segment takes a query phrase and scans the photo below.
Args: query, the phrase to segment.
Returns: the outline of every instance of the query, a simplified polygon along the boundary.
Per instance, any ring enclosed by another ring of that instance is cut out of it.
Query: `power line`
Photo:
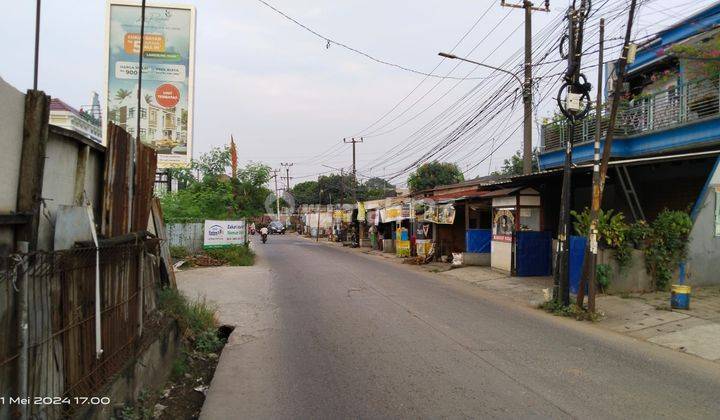
[[[441,76],[421,71],[402,65],[390,62],[373,56],[367,53],[324,35],[309,27],[270,4],[264,0],[257,0],[257,1],[298,26],[326,42],[326,48],[328,48],[332,45],[336,45],[340,47],[365,57],[380,64],[386,65],[412,73],[428,77],[444,79],[461,79],[456,77]]]

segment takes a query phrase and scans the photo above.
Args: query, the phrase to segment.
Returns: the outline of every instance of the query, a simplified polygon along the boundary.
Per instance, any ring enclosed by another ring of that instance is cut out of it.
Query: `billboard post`
[[[158,152],[158,168],[188,167],[192,156],[193,88],[194,66],[195,10],[193,6],[167,5],[146,6],[144,28],[142,28],[140,4],[117,0],[111,0],[108,5],[106,20],[106,82],[103,125],[103,136],[107,135],[107,121],[111,121],[153,148]],[[142,84],[139,83],[140,62],[142,62]]]

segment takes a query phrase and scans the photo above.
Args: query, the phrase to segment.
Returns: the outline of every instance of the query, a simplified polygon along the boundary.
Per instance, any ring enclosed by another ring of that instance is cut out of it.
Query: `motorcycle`
[[[262,240],[263,245],[265,243],[266,243],[268,234],[261,234]]]

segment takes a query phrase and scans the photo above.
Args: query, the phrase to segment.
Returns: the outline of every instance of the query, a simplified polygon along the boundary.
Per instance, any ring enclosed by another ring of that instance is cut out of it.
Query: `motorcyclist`
[[[263,244],[265,241],[266,243],[267,237],[269,232],[267,227],[265,226],[263,226],[260,230],[261,235]]]

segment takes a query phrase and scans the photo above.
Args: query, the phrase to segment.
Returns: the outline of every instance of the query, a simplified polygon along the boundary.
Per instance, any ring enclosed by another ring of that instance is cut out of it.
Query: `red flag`
[[[232,135],[231,133],[230,151],[231,157],[231,162],[232,176],[234,179],[237,175],[237,164],[238,162],[236,146]]]

